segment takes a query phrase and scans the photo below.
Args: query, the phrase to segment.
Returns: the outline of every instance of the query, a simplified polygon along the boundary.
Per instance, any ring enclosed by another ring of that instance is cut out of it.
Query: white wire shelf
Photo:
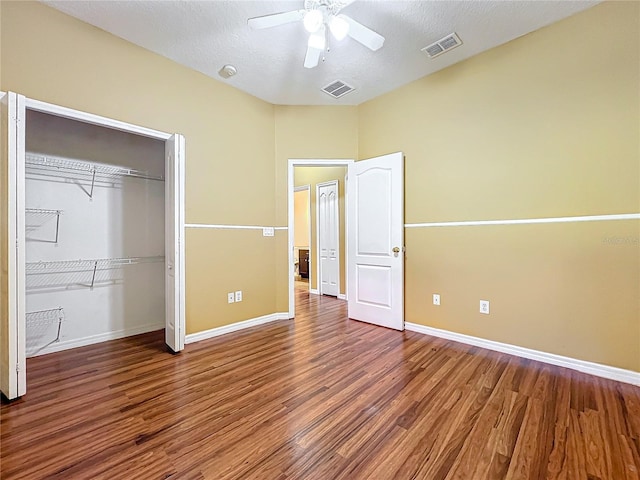
[[[25,211],[28,214],[49,215],[59,215],[63,213],[63,211],[61,210],[46,209],[32,208],[26,208]]]
[[[40,167],[58,170],[67,170],[75,172],[81,172],[92,175],[109,176],[115,177],[126,176],[130,176],[153,180],[164,181],[164,176],[154,176],[145,171],[137,170],[125,167],[85,161],[68,159],[61,157],[49,156],[27,153],[25,156],[25,164],[29,166]]]
[[[27,283],[35,288],[45,286],[58,285],[66,283],[93,288],[97,281],[107,280],[109,277],[98,276],[99,272],[104,272],[110,270],[116,270],[129,265],[156,263],[164,262],[164,256],[151,256],[147,257],[136,257],[70,260],[62,261],[47,261],[31,262],[26,264],[26,276],[40,278]],[[46,280],[47,275],[52,280]]]
[[[45,176],[63,178],[88,186],[87,195],[92,198],[95,185],[117,185],[124,176],[157,181],[164,181],[164,177],[151,175],[148,172],[125,167],[59,157],[29,153],[25,153],[25,164],[28,175]]]
[[[28,312],[26,314],[26,318],[27,326],[48,325],[54,322],[60,323],[64,318],[64,311],[62,307],[57,307],[59,308]]]
[[[64,211],[60,210],[44,209],[34,208],[25,208],[26,220],[26,229],[28,234],[33,232],[43,227],[54,216],[56,217],[55,224],[55,232],[52,239],[38,239],[36,241],[44,241],[57,244],[59,237],[60,217]],[[28,241],[35,239],[27,236]]]
[[[164,262],[164,256],[152,256],[148,257],[137,257],[115,258],[93,259],[85,259],[58,261],[47,261],[31,262],[26,264],[26,274],[36,274],[57,273],[70,270],[77,271],[83,271],[96,269],[100,270],[116,268],[120,268],[123,266],[144,263],[151,263]]]
[[[64,317],[64,311],[62,307],[57,308],[30,312],[25,313],[27,334],[26,349],[27,356],[32,356],[53,343],[60,341],[61,328]],[[55,338],[48,340],[55,335]]]

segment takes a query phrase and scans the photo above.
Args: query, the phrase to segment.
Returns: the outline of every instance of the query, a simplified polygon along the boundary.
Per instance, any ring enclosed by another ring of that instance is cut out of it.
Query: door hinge
[[[16,364],[16,371],[18,374],[21,370],[20,369],[20,364]]]

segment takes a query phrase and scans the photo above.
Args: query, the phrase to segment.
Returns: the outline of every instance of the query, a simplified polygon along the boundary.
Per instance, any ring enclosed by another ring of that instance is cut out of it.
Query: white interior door
[[[319,266],[319,293],[324,295],[339,296],[339,228],[338,181],[331,181],[317,185],[316,199],[317,205],[317,227]]]
[[[175,353],[184,349],[185,302],[184,289],[184,174],[185,140],[182,135],[174,135],[165,142],[165,231],[165,254],[166,276],[165,302],[166,306],[165,325],[165,342]]]
[[[348,303],[348,317],[397,330],[404,330],[404,158],[402,152],[356,162],[348,167],[348,276],[349,280]]]
[[[2,277],[1,283],[0,326],[0,389],[8,399],[14,399],[26,393],[25,317],[25,258],[24,251],[25,229],[24,223],[25,215],[24,195],[25,191],[24,170],[25,130],[25,100],[23,96],[10,92],[2,95],[1,102],[2,130],[0,139],[2,143],[1,154],[1,171],[0,175],[1,209],[0,222],[2,230],[0,261]]]

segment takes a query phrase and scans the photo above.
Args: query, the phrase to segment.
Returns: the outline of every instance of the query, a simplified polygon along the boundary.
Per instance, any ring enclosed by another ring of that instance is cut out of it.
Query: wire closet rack
[[[36,311],[26,313],[26,327],[28,332],[26,350],[27,355],[31,356],[52,344],[60,341],[61,329],[64,318],[64,311],[62,307]],[[54,333],[56,337],[51,340],[47,341]]]
[[[139,264],[164,262],[165,256],[150,256],[148,257],[104,258],[102,259],[87,259],[56,261],[45,261],[31,262],[26,264],[26,276],[59,276],[63,275],[72,276],[86,276],[87,280],[85,286],[93,288],[95,284],[98,272],[119,269],[125,266]],[[78,284],[79,282],[68,281],[72,283]],[[44,285],[48,284],[45,280]]]
[[[27,221],[26,228],[27,232],[35,231],[43,226],[50,218],[54,216],[56,217],[55,230],[55,234],[53,240],[48,240],[49,242],[57,244],[59,237],[60,217],[63,213],[62,210],[43,209],[35,208],[26,208],[25,211]]]
[[[148,172],[125,167],[45,155],[26,153],[25,159],[26,172],[32,175],[63,178],[88,186],[86,192],[89,198],[93,198],[94,189],[96,185],[111,185],[118,184],[124,176],[157,181],[164,181],[164,177],[151,175]]]

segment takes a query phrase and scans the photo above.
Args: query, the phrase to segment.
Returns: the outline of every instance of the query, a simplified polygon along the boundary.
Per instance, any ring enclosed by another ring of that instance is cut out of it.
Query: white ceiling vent
[[[462,42],[456,33],[452,33],[428,46],[421,49],[421,51],[425,52],[430,58],[436,57],[462,44]]]
[[[335,98],[339,98],[349,93],[355,89],[347,84],[341,81],[337,80],[322,88],[321,90]]]

